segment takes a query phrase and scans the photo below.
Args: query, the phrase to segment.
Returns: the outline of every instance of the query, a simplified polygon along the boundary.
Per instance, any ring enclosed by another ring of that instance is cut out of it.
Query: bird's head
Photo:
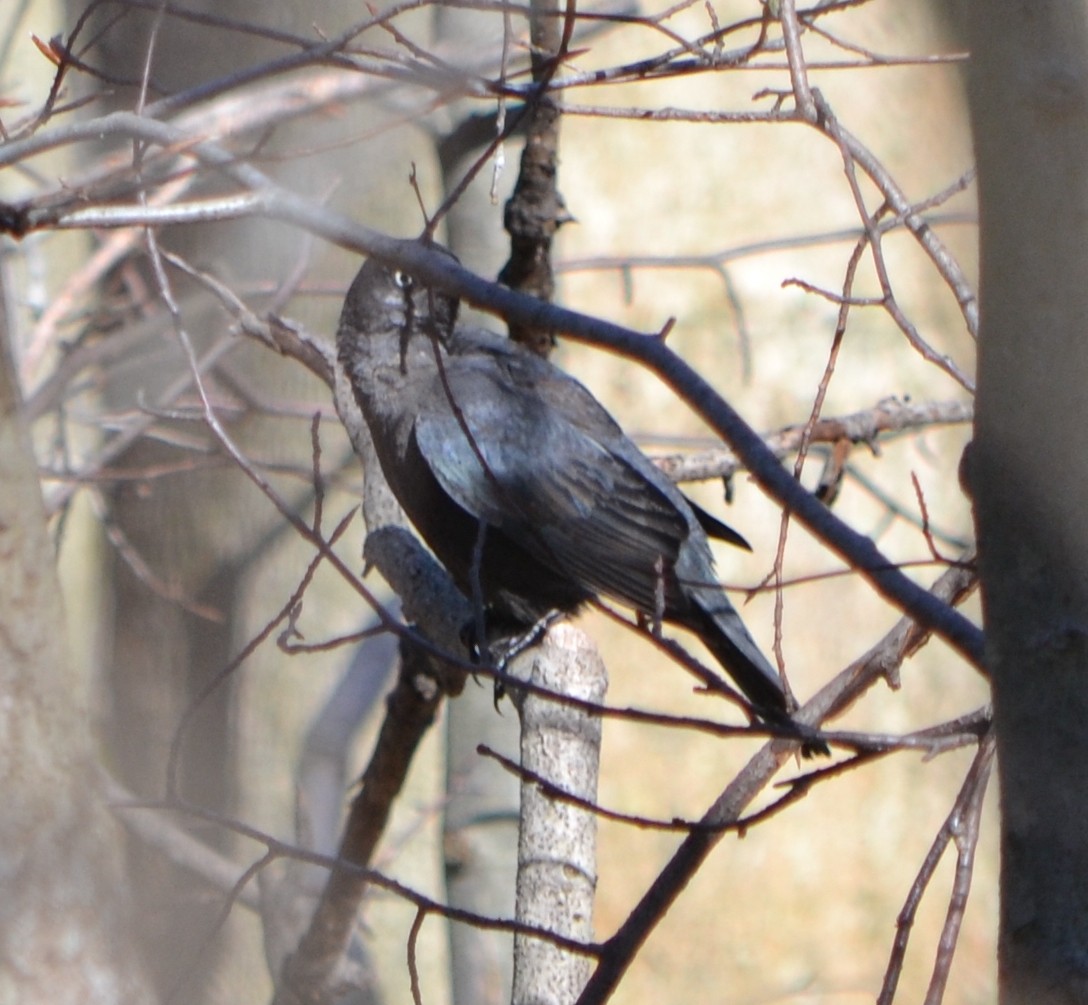
[[[417,333],[446,338],[456,322],[459,304],[458,299],[444,292],[428,287],[410,273],[384,264],[375,258],[370,258],[361,267],[346,296],[340,322],[340,332],[350,331],[364,335],[399,334],[403,340]]]

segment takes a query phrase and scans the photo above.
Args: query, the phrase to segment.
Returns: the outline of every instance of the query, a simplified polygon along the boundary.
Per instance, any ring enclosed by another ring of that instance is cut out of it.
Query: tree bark
[[[96,773],[97,756],[90,729],[90,685],[70,661],[53,545],[48,535],[36,467],[6,338],[0,329],[0,551],[0,759],[0,785],[5,797],[0,822],[0,1000],[88,1005],[151,1001],[137,961],[127,915],[127,890],[120,865],[121,833],[102,801]]]
[[[533,778],[540,778],[586,804],[596,804],[602,721],[578,708],[531,693],[515,694],[521,722],[521,767],[530,774],[521,785],[522,808],[518,850],[517,919],[567,937],[589,941],[593,938],[593,909],[597,878],[596,815],[587,806],[561,800],[542,790]],[[576,699],[602,704],[607,687],[607,674],[599,653],[586,635],[570,624],[560,623],[550,630],[541,644],[517,660],[514,673],[524,673],[531,684]],[[513,1005],[564,1005],[577,999],[592,971],[592,962],[542,940],[520,935],[515,938]]]
[[[1088,367],[1088,14],[1082,1],[1050,0],[1028,4],[1001,0],[972,6],[967,21],[972,58],[970,98],[979,170],[981,241],[981,330],[975,439],[966,467],[976,509],[988,662],[993,681],[1001,783],[1002,829],[1002,899],[999,952],[1002,1003],[1088,1002],[1088,729],[1088,405],[1084,382]]]

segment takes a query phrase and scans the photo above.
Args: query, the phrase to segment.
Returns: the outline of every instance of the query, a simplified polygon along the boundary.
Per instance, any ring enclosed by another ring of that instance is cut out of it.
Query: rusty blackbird
[[[622,431],[617,423],[585,387],[549,362],[491,331],[457,324],[458,300],[372,258],[365,262],[347,293],[338,329],[338,352],[370,429],[384,475],[410,520],[467,596],[482,598],[489,616],[526,628],[553,611],[571,612],[599,595],[613,599],[653,620],[674,623],[696,633],[762,717],[788,723],[787,700],[777,672],[759,649],[716,579],[707,533],[747,548],[743,538],[689,501]]]

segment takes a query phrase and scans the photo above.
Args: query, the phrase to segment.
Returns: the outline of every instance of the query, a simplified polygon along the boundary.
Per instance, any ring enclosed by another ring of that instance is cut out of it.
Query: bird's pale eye
[[[404,290],[409,290],[413,284],[412,276],[401,270],[394,270],[393,275],[394,283],[400,288]]]

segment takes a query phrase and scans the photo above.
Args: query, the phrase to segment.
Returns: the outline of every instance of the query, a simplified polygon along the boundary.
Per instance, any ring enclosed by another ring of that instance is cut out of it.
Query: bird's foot
[[[501,618],[475,618],[466,623],[460,631],[461,640],[468,651],[471,662],[482,667],[493,667],[495,672],[495,707],[506,694],[506,681],[510,666],[516,658],[539,643],[553,624],[565,616],[563,611],[553,610],[539,618],[526,629],[521,625],[513,627],[508,620],[505,625],[496,624]]]
[[[501,652],[496,663],[496,668],[505,673],[506,669],[516,657],[539,643],[554,624],[564,617],[564,612],[557,610],[552,610],[540,618],[525,630],[517,635],[511,636],[503,640]]]
[[[503,638],[497,643],[494,664],[496,671],[494,701],[497,709],[500,700],[506,693],[505,683],[511,666],[517,657],[540,643],[550,628],[565,615],[563,611],[553,610],[541,617],[526,629],[514,635]]]

